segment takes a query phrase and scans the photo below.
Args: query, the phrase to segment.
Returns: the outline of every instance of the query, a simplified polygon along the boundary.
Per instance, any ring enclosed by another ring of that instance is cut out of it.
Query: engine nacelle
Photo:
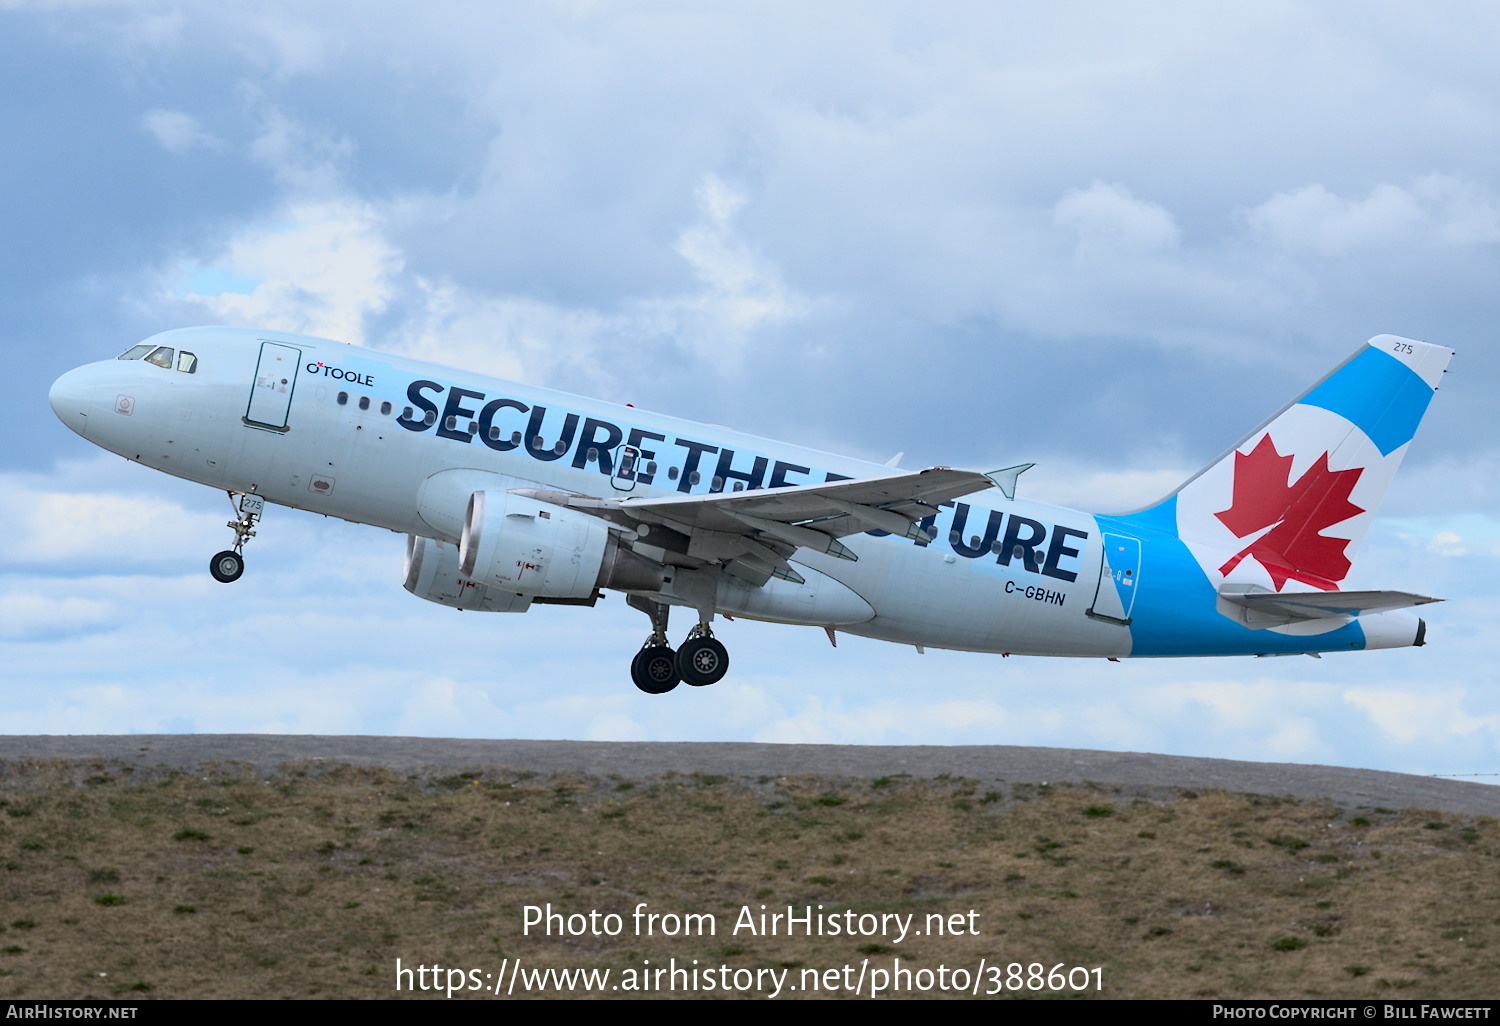
[[[492,588],[545,600],[589,600],[604,587],[636,591],[660,591],[665,581],[665,568],[621,546],[604,520],[556,504],[503,491],[476,491],[470,496],[459,548],[459,574]]]
[[[460,573],[460,557],[457,545],[413,535],[407,537],[404,588],[420,598],[462,610],[497,612],[526,612],[532,601],[531,596],[489,587]]]

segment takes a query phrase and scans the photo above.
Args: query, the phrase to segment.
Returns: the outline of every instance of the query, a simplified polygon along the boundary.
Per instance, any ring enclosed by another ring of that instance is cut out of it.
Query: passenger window
[[[424,418],[424,421],[429,427],[437,422],[438,416],[437,412],[434,410],[428,410]]]
[[[389,415],[392,410],[392,404],[388,401],[383,401],[380,408],[381,415]]]
[[[172,367],[174,351],[171,347],[159,346],[144,358],[147,362],[168,370]]]
[[[347,404],[350,395],[346,392],[340,391],[337,396],[337,403],[342,406]]]
[[[140,344],[132,347],[120,355],[117,359],[122,360],[140,360],[149,352],[151,352],[154,347],[148,344]]]
[[[177,363],[177,371],[187,373],[195,373],[198,363],[196,355],[186,351],[181,351],[178,356]]]
[[[361,396],[358,403],[359,410],[368,410],[370,405],[370,400],[368,396]]]

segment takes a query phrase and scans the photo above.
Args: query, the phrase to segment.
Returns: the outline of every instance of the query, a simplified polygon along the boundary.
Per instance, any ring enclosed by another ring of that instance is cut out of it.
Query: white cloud
[[[260,129],[250,148],[251,157],[271,170],[294,202],[339,202],[339,198],[347,196],[345,168],[354,152],[353,143],[347,138],[316,130],[290,117],[267,101],[259,90],[245,86],[246,104],[259,111],[261,122]]]
[[[745,192],[712,173],[702,176],[693,191],[699,218],[679,231],[670,251],[691,271],[701,287],[671,295],[625,297],[610,309],[552,302],[506,291],[480,291],[449,278],[406,273],[407,256],[391,239],[393,226],[424,218],[449,219],[465,215],[445,201],[420,202],[408,196],[379,202],[356,199],[345,178],[352,144],[296,122],[252,90],[249,101],[260,113],[262,128],[250,152],[274,172],[290,198],[272,217],[240,228],[217,248],[197,246],[197,256],[176,258],[168,275],[180,295],[183,266],[196,269],[191,286],[233,280],[233,286],[213,295],[190,293],[183,297],[204,307],[211,319],[224,323],[273,327],[363,344],[369,319],[386,311],[399,292],[403,301],[397,316],[388,319],[378,344],[412,355],[512,378],[545,382],[563,365],[574,371],[598,365],[597,386],[619,388],[618,351],[645,343],[674,349],[715,376],[735,373],[749,341],[811,312],[817,306],[787,287],[775,267],[752,250],[735,229],[734,218],[750,202]],[[188,128],[172,119],[169,127],[185,140]]]
[[[1489,189],[1450,175],[1429,174],[1407,188],[1389,183],[1376,184],[1362,199],[1350,199],[1337,195],[1318,183],[1279,193],[1243,215],[1252,234],[1283,248],[1327,258],[1344,258],[1375,250],[1414,246],[1426,249],[1442,246],[1465,248],[1500,242],[1500,206]]]
[[[182,35],[185,17],[181,8],[158,12],[148,11],[141,11],[126,28],[127,37],[132,41],[150,47],[170,47],[180,42]]]
[[[48,582],[40,587],[23,588],[14,583],[0,595],[0,637],[17,638],[59,633],[73,634],[80,630],[98,627],[108,623],[119,615],[120,609],[112,603],[82,596],[58,596],[59,586],[56,582]]]
[[[418,278],[406,316],[379,343],[407,355],[509,379],[546,384],[560,362],[579,367],[590,367],[606,339],[630,327],[619,319],[586,309],[573,309],[523,297],[494,297],[474,294],[450,282],[432,282]]]
[[[1073,508],[1105,513],[1117,513],[1143,508],[1162,499],[1187,480],[1195,468],[1152,469],[1152,463],[1160,460],[1152,455],[1144,453],[1131,458],[1138,468],[1122,470],[1100,470],[1082,461],[1077,462],[1065,460],[1042,464],[1023,474],[1018,485],[1018,496]]]
[[[1459,535],[1451,531],[1441,531],[1432,537],[1428,544],[1435,551],[1442,555],[1459,557],[1467,555],[1469,550],[1465,540]]]
[[[746,195],[711,173],[700,182],[694,193],[703,219],[680,233],[675,248],[703,284],[704,291],[696,295],[680,296],[661,302],[643,304],[643,309],[663,317],[672,327],[679,345],[689,348],[704,364],[716,364],[735,372],[755,331],[804,315],[810,305],[785,287],[777,270],[755,254],[733,229],[733,217],[748,202]]]
[[[1080,259],[1093,260],[1136,257],[1164,252],[1176,248],[1180,240],[1180,231],[1172,214],[1162,206],[1135,198],[1124,185],[1096,182],[1086,189],[1073,189],[1064,194],[1053,209],[1053,223],[1075,232],[1077,239],[1077,254]]]
[[[254,61],[271,68],[273,74],[280,78],[311,75],[326,69],[331,58],[340,48],[331,41],[338,37],[333,24],[317,25],[315,21],[317,12],[295,7],[282,6],[274,10],[234,9],[227,12],[227,19],[233,28],[237,47]],[[352,14],[349,8],[336,7],[326,9],[335,22]]]
[[[366,318],[385,309],[402,266],[400,254],[383,236],[376,211],[370,206],[346,201],[294,204],[272,223],[247,228],[229,241],[211,267],[257,283],[249,293],[231,291],[211,296],[193,296],[221,323],[282,329],[356,343],[364,341]]]
[[[177,156],[199,148],[214,150],[222,148],[221,142],[203,130],[197,119],[181,111],[157,108],[149,111],[143,116],[142,123],[145,128],[165,150]]]
[[[228,540],[213,534],[203,520],[176,502],[145,491],[127,492],[82,488],[55,491],[54,482],[36,475],[0,474],[0,560],[25,565],[76,565],[80,564],[137,566],[174,558],[179,546],[197,544],[205,547],[205,557]]]
[[[1344,699],[1367,715],[1384,735],[1401,745],[1445,745],[1465,736],[1482,732],[1493,736],[1500,731],[1500,716],[1473,716],[1464,707],[1468,699],[1466,689],[1460,687],[1438,688],[1422,686],[1411,690],[1400,690],[1360,687],[1348,688],[1343,693]],[[1495,744],[1494,751],[1500,755],[1500,744]]]

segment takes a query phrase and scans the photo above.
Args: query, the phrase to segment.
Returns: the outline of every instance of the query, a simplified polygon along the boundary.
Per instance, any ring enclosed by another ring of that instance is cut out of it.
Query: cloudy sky
[[[0,732],[267,731],[575,738],[1030,744],[1328,763],[1450,775],[1500,773],[1500,677],[1485,629],[1500,613],[1496,406],[1500,309],[1500,9],[1491,4],[653,3],[0,3],[0,280],[10,413],[0,473]],[[629,686],[627,666],[647,623],[615,596],[593,610],[550,607],[521,616],[458,614],[402,592],[400,537],[275,509],[248,550],[250,572],[230,589],[209,579],[206,558],[228,542],[226,498],[94,450],[52,417],[45,394],[53,377],[168,327],[223,322],[316,334],[715,422],[906,467],[1040,465],[1022,480],[1029,497],[1109,511],[1163,494],[1374,334],[1390,332],[1447,344],[1459,353],[1348,585],[1437,594],[1427,648],[1314,659],[1079,662],[930,652],[741,621],[720,630],[735,663],[725,683],[651,699]]]

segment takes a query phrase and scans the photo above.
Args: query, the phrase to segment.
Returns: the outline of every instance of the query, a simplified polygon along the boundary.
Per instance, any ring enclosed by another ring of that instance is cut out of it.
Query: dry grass
[[[396,996],[395,963],[495,972],[519,957],[527,967],[602,967],[616,972],[666,964],[788,969],[795,984],[802,970],[850,966],[967,969],[1014,962],[1100,967],[1106,997],[1280,997],[1493,998],[1500,990],[1500,822],[1207,792],[1154,801],[1087,785],[985,792],[966,780],[733,780],[697,775],[634,783],[615,779],[546,779],[501,773],[401,777],[379,770],[289,768],[270,782],[231,766],[205,777],[173,774],[142,781],[117,768],[40,764],[4,767],[0,780],[0,998]],[[876,913],[976,913],[977,935],[932,937],[764,937],[730,933],[741,909],[818,906]],[[627,917],[620,937],[523,935],[522,906],[548,904],[562,913],[615,912]],[[714,936],[636,937],[628,916],[641,901],[657,913],[712,913]]]

